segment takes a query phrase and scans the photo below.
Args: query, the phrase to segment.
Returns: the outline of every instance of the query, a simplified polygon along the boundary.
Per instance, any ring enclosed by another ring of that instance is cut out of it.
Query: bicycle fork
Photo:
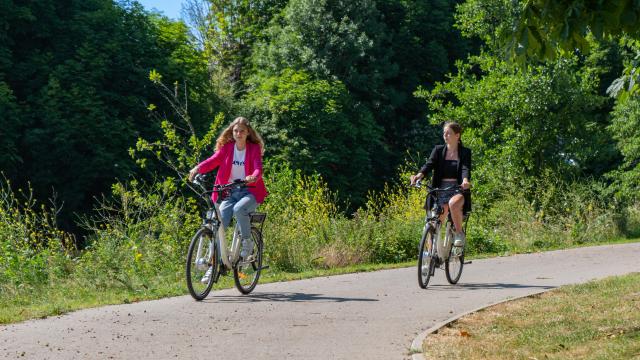
[[[445,225],[445,230],[444,235],[441,230],[443,225],[439,224],[436,227],[435,236],[434,240],[436,244],[437,254],[443,261],[448,259],[451,246],[452,242],[453,235],[450,230],[450,227]]]

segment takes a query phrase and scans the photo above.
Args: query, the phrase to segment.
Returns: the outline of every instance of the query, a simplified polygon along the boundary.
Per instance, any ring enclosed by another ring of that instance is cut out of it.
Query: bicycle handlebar
[[[221,185],[214,185],[213,189],[209,191],[216,192],[221,192],[232,189],[237,188],[243,188],[245,187],[250,188],[253,186],[247,186],[248,182],[245,180],[240,180],[238,179],[230,183]],[[195,176],[192,182],[197,185],[201,187],[205,192],[207,192],[205,184],[205,180],[206,178],[205,174],[199,174]]]
[[[217,192],[222,192],[226,190],[230,190],[236,188],[240,188],[251,187],[247,185],[249,183],[245,180],[241,180],[237,179],[232,182],[227,184],[221,185],[214,185],[214,187],[212,191]]]
[[[203,174],[199,174],[195,176],[195,178],[191,182],[203,188],[205,187],[204,185],[205,175]]]
[[[426,186],[429,192],[429,193],[440,192],[455,190],[460,191],[465,191],[465,189],[463,189],[461,185],[453,185],[446,188],[438,188],[432,187],[428,184],[424,186]],[[417,180],[415,184],[409,186],[412,186],[416,188],[422,188],[422,185],[421,180]]]

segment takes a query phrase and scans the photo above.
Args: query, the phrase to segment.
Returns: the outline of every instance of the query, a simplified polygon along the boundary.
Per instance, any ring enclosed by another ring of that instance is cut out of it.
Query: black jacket
[[[426,177],[433,169],[432,186],[437,187],[441,185],[445,162],[443,161],[446,155],[447,149],[446,145],[436,145],[432,151],[430,156],[419,171],[421,173]],[[471,178],[471,150],[461,145],[458,150],[459,156],[457,172],[457,178],[458,184],[462,183],[463,178],[467,178],[470,182]],[[469,190],[463,193],[465,200],[463,211],[465,213],[471,211],[471,199]],[[427,208],[431,204],[426,204]],[[430,202],[428,198],[426,202]]]

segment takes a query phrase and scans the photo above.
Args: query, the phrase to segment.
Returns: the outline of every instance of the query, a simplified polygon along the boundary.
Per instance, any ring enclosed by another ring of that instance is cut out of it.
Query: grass
[[[474,259],[482,259],[503,256],[508,256],[518,254],[522,254],[535,253],[539,252],[561,250],[596,246],[624,244],[640,242],[640,237],[631,238],[623,237],[618,237],[613,239],[608,240],[585,243],[557,244],[550,245],[541,247],[537,246],[533,246],[528,248],[515,249],[507,250],[503,252],[479,253],[472,256],[465,255],[465,258]]]
[[[584,284],[565,287],[531,297],[497,305],[464,317],[428,337],[423,344],[424,355],[428,359],[616,359],[640,359],[640,272],[628,275],[609,278]]]

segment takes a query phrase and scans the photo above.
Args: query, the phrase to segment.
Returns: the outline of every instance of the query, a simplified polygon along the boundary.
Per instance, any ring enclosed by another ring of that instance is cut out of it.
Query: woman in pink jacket
[[[190,170],[189,177],[190,182],[198,174],[206,173],[218,168],[215,184],[220,185],[239,180],[246,180],[251,187],[232,190],[227,198],[221,199],[220,208],[223,226],[228,228],[233,214],[239,226],[242,239],[241,257],[246,258],[251,255],[252,246],[251,239],[250,213],[254,211],[267,195],[262,176],[262,157],[264,150],[264,144],[262,138],[251,126],[246,118],[238,117],[225,129],[217,139],[214,154]],[[212,196],[214,203],[218,200],[218,195],[215,191]]]

